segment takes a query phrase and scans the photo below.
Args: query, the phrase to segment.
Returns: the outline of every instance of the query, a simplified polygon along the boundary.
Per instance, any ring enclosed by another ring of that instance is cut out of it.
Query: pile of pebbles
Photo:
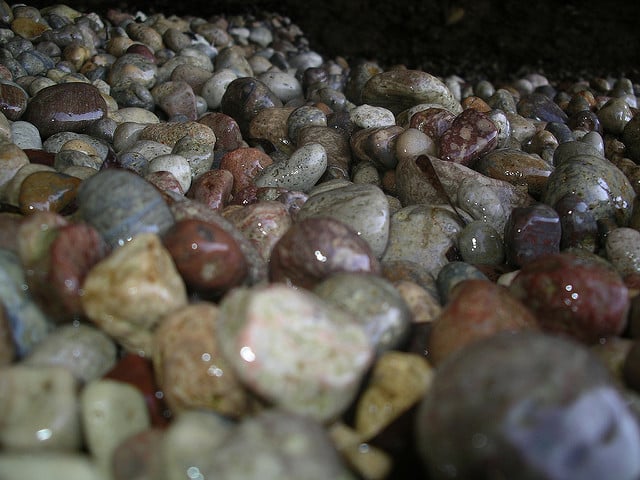
[[[60,5],[39,9],[0,3],[0,479],[340,479],[445,478],[638,479],[640,471],[640,253],[640,123],[636,86],[627,78],[593,78],[561,85],[537,73],[506,84],[438,76],[400,66],[322,58],[290,19],[269,12],[247,16],[180,17],[110,10],[104,17]]]

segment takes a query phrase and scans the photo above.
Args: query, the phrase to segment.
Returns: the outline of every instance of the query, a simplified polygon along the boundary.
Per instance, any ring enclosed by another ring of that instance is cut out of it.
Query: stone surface
[[[305,192],[309,191],[322,176],[327,168],[327,154],[323,146],[318,143],[311,143],[300,147],[293,152],[290,157],[283,161],[274,163],[264,168],[254,180],[255,185],[259,187],[282,187],[291,190],[297,190]]]
[[[513,266],[520,267],[531,261],[548,254],[559,253],[562,232],[559,214],[550,206],[543,204],[536,204],[529,207],[517,207],[512,210],[504,230],[504,240],[506,247],[506,261]]]
[[[354,398],[363,375],[371,360],[373,352],[364,330],[348,313],[321,300],[313,294],[281,284],[267,286],[236,289],[224,298],[220,305],[218,334],[222,350],[243,384],[260,396],[283,409],[323,422],[333,419],[340,415]]]

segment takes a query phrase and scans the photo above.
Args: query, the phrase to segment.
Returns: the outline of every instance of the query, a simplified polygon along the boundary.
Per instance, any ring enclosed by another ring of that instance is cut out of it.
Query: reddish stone
[[[2,81],[0,81],[0,112],[4,114],[8,120],[15,121],[21,117],[27,106],[27,95],[24,90],[15,84]]]
[[[439,316],[434,322],[429,338],[429,344],[427,350],[430,361],[437,365],[450,355],[475,341],[491,336],[502,331],[514,331],[524,329],[537,329],[536,317],[504,287],[486,280],[464,280],[454,287],[450,295],[450,299]]]
[[[245,147],[226,153],[221,159],[219,168],[223,170],[227,170],[232,173],[234,179],[232,193],[235,197],[236,193],[253,184],[254,179],[264,168],[273,163],[273,160],[265,153],[257,148]]]
[[[81,304],[82,286],[86,276],[93,266],[105,257],[108,252],[108,247],[98,232],[91,226],[85,223],[74,223],[58,228],[46,254],[30,268],[26,271],[28,284],[33,295],[38,301],[46,312],[59,322],[69,322],[80,317],[84,312]]]
[[[468,108],[456,117],[449,128],[442,135],[439,140],[439,158],[469,166],[478,158],[496,147],[498,139],[498,129],[492,120],[484,113]]]
[[[433,139],[436,140],[440,138],[444,132],[450,128],[455,118],[454,114],[444,108],[432,107],[414,114],[411,118],[409,127],[418,129]]]
[[[143,44],[139,43],[135,43],[128,47],[125,53],[130,54],[137,54],[141,55],[145,58],[152,63],[156,63],[156,59],[153,53],[150,48]]]
[[[163,192],[173,192],[180,195],[184,195],[183,189],[180,183],[171,172],[162,170],[160,171],[150,172],[144,177],[147,181]]]
[[[248,274],[248,264],[236,240],[227,232],[216,224],[194,219],[187,219],[176,222],[163,237],[163,243],[171,255],[181,276],[188,286],[198,291],[213,294],[220,294],[242,283]]]
[[[269,265],[272,282],[283,282],[309,289],[330,275],[337,272],[368,272],[379,274],[381,270],[380,264],[366,241],[344,223],[327,217],[305,219],[293,225],[280,239],[273,248]]]
[[[130,384],[135,387],[143,394],[151,419],[151,424],[155,427],[163,427],[167,426],[170,413],[163,400],[163,393],[158,389],[155,379],[151,360],[145,358],[139,355],[131,353],[126,353],[118,362],[104,377]]]
[[[24,149],[23,151],[27,156],[30,162],[33,163],[40,164],[53,167],[55,160],[55,153],[43,150],[37,149]]]
[[[213,210],[221,209],[230,202],[234,179],[232,173],[226,170],[219,169],[217,170],[210,170],[205,172],[193,181],[192,185],[187,193],[187,197],[198,201],[206,205]]]
[[[220,112],[210,112],[199,118],[198,122],[210,127],[214,133],[216,138],[214,149],[216,151],[228,152],[241,147],[243,141],[239,126],[233,118]]]
[[[559,215],[552,207],[544,204],[538,204],[528,207],[517,207],[513,209],[505,226],[504,241],[506,247],[506,259],[508,264],[515,266],[521,266],[544,255],[559,252],[562,233]]]
[[[544,330],[566,334],[588,343],[597,342],[600,338],[619,334],[625,329],[630,303],[628,289],[619,274],[605,263],[595,258],[583,257],[564,252],[556,254],[547,255],[532,261],[523,266],[510,285],[509,290],[534,312],[540,325]]]
[[[162,477],[162,463],[161,459],[163,443],[164,433],[163,429],[151,428],[138,433],[131,436],[118,445],[113,454],[111,463],[113,476],[113,480],[138,480],[158,478]]]

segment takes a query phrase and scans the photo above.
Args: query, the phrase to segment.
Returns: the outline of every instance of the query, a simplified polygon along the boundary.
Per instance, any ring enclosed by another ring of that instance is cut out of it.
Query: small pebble
[[[457,246],[464,261],[473,264],[480,264],[499,265],[504,261],[505,255],[505,250],[502,237],[491,225],[481,220],[476,220],[467,224],[460,233],[457,239]]]
[[[513,266],[520,267],[531,261],[549,254],[559,253],[562,230],[558,212],[546,204],[536,204],[529,207],[517,207],[512,210],[504,230],[504,241],[506,245],[506,261]]]
[[[640,273],[640,232],[631,228],[615,228],[607,234],[605,245],[606,257],[623,277]]]
[[[301,146],[287,159],[283,161],[274,163],[264,168],[254,180],[255,185],[259,187],[282,187],[291,190],[297,190],[305,192],[312,188],[324,173],[327,167],[327,154],[323,146],[317,143]]]

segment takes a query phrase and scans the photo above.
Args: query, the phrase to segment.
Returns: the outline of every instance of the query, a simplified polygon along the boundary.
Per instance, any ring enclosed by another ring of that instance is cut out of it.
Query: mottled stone
[[[130,436],[145,430],[150,426],[149,417],[142,393],[132,386],[125,383],[107,379],[91,381],[82,391],[79,400],[85,441],[88,449],[96,464],[108,474],[112,471],[112,455],[119,444]]]
[[[390,214],[388,201],[381,189],[374,185],[359,184],[351,184],[324,192],[312,194],[299,211],[297,215],[298,220],[309,218],[328,217],[333,218],[348,225],[358,233],[370,246],[376,257],[380,258],[384,252],[388,242],[389,234]]]
[[[9,143],[0,145],[0,193],[3,193],[9,183],[21,168],[29,163],[29,159],[23,150],[17,147],[15,144]]]
[[[439,139],[438,155],[441,159],[470,166],[476,160],[496,147],[498,130],[495,124],[484,113],[468,108],[458,115],[453,121],[448,129],[443,133]]]
[[[23,361],[23,365],[38,367],[56,366],[63,367],[73,374],[74,378],[83,383],[98,379],[115,365],[117,352],[116,345],[105,333],[89,325],[81,323],[77,325],[68,325],[59,327],[38,344]]]
[[[444,108],[438,107],[431,107],[419,110],[412,115],[409,120],[409,127],[414,128],[424,133],[435,141],[439,139],[451,126],[456,116],[450,111]]]
[[[243,383],[254,392],[281,408],[323,422],[338,417],[354,398],[363,375],[372,359],[372,350],[364,331],[348,313],[321,300],[304,290],[276,284],[265,287],[243,288],[234,290],[221,301],[220,308],[218,333],[222,350]]]
[[[80,418],[77,405],[76,381],[70,372],[60,367],[51,367],[14,365],[0,369],[0,408],[3,427],[0,431],[0,440],[5,451],[26,451],[30,450],[51,451],[55,450],[72,452],[80,448],[82,442]]]
[[[329,218],[311,218],[295,223],[280,239],[274,246],[269,264],[270,278],[275,282],[284,282],[309,289],[333,273],[340,272],[366,272],[379,273],[380,266],[368,243],[358,236],[356,232],[342,222]]]
[[[432,275],[436,276],[438,272],[449,260],[446,255],[455,245],[456,238],[462,230],[464,226],[462,221],[449,206],[427,205],[423,204],[405,207],[391,216],[388,245],[382,258],[383,262],[402,260],[408,260],[416,263]]]
[[[248,266],[243,254],[238,244],[231,235],[217,225],[194,219],[177,221],[163,236],[163,244],[171,256],[179,273],[188,287],[211,294],[221,294],[243,282],[247,274]]]
[[[286,72],[268,71],[257,76],[256,78],[262,82],[280,99],[283,104],[296,99],[301,98],[303,93],[301,84],[296,77]]]
[[[50,86],[39,91],[30,101],[22,119],[35,125],[44,139],[56,133],[66,131],[81,132],[89,127],[93,123],[103,118],[107,112],[107,106],[99,91],[95,86],[84,83],[71,82]]]
[[[313,292],[326,301],[352,314],[358,323],[363,327],[372,346],[378,355],[386,351],[400,348],[409,334],[410,314],[408,307],[398,292],[388,280],[374,275],[358,273],[343,272],[332,275],[314,287]]]
[[[626,326],[629,303],[628,289],[617,272],[606,264],[593,258],[564,252],[553,255],[547,255],[524,265],[509,286],[510,291],[533,311],[539,323],[544,330],[568,335],[588,343],[595,343],[602,337],[620,334]]]
[[[637,454],[640,450],[640,431],[623,394],[614,383],[607,369],[593,353],[577,344],[560,337],[530,332],[510,333],[496,335],[467,347],[436,370],[436,375],[419,408],[416,420],[418,452],[428,470],[430,478],[537,478],[546,480],[577,477],[593,479],[609,477],[631,480],[640,474],[640,465]]]
[[[628,275],[636,274],[640,273],[640,232],[634,229],[633,228],[616,228],[610,231],[606,237],[605,246],[606,255],[608,259],[620,274],[623,278]]]
[[[165,401],[176,415],[185,410],[200,409],[212,410],[226,416],[239,417],[247,413],[250,406],[250,400],[233,371],[229,362],[223,355],[216,330],[219,320],[219,311],[216,305],[202,302],[180,309],[164,318],[155,332],[153,342],[153,362],[155,374],[159,387],[163,389]]]
[[[270,144],[272,148],[285,152],[289,152],[293,150],[290,139],[288,137],[288,128],[287,119],[294,109],[293,107],[274,107],[263,109],[257,112],[250,122],[247,138],[256,141],[266,142],[266,145]]]
[[[393,125],[382,127],[372,127],[356,131],[349,140],[353,155],[360,160],[372,162],[380,170],[394,169],[398,160],[396,156],[396,147],[398,136],[406,130],[399,126]]]
[[[498,265],[504,262],[505,254],[505,249],[501,235],[489,224],[481,220],[476,220],[467,224],[460,233],[457,239],[457,247],[464,261],[473,264],[481,264]]]
[[[75,177],[53,171],[38,171],[29,175],[21,182],[18,201],[21,212],[26,215],[32,214],[37,211],[46,211],[61,212],[75,201],[76,196],[81,180]]]
[[[189,191],[192,181],[192,171],[189,162],[183,156],[175,154],[165,154],[154,157],[150,162],[147,169],[148,174],[161,171],[166,171],[171,173],[179,183],[183,192]]]
[[[297,190],[305,192],[312,188],[322,176],[327,168],[327,154],[323,146],[318,143],[309,143],[296,149],[286,160],[274,163],[264,168],[256,177],[254,181],[255,185],[259,187],[282,187],[291,190]]]
[[[26,92],[19,85],[12,82],[0,81],[0,112],[5,115],[7,119],[14,121],[18,120],[26,110],[28,97]]]
[[[118,169],[106,169],[81,183],[78,193],[79,215],[98,230],[109,245],[113,247],[123,245],[136,235],[147,232],[162,234],[174,223],[173,215],[158,190],[139,176],[126,170]]]
[[[232,192],[234,196],[239,192],[250,186],[254,185],[254,180],[265,168],[274,162],[266,153],[256,148],[248,147],[242,147],[226,153],[221,159],[219,169],[231,172],[234,178]]]
[[[349,179],[349,174],[351,163],[351,154],[348,137],[336,129],[326,126],[308,126],[299,130],[298,137],[298,146],[313,144],[321,144],[325,150],[327,157],[327,168],[321,180],[325,181],[333,179]]]
[[[113,252],[91,269],[84,282],[84,294],[81,298],[83,308],[88,318],[130,351],[150,353],[152,332],[161,317],[187,304],[185,287],[169,253],[162,245],[157,235],[150,233],[140,233],[127,243]]]
[[[529,262],[548,254],[558,253],[560,249],[560,243],[562,232],[558,212],[548,205],[542,204],[536,204],[529,207],[519,207],[512,209],[504,231],[504,240],[506,247],[506,259],[509,264],[518,267],[522,266]]]
[[[325,112],[319,108],[311,105],[303,105],[293,110],[287,119],[287,137],[294,143],[298,143],[298,133],[304,128],[311,126],[327,126],[327,117]]]
[[[529,154],[517,149],[511,148],[501,148],[488,153],[476,161],[473,166],[475,170],[489,177],[509,182],[515,186],[524,188],[535,198],[539,198],[544,190],[549,176],[554,168],[537,155]]]
[[[113,89],[118,89],[131,88],[134,84],[147,89],[153,87],[157,81],[158,68],[155,63],[143,55],[134,53],[126,53],[118,58],[110,68],[107,80]]]
[[[225,218],[232,222],[254,245],[266,262],[270,259],[272,251],[275,245],[288,230],[292,224],[292,218],[286,205],[279,201],[264,200],[254,204],[245,206],[225,214]]]
[[[422,71],[397,69],[384,72],[375,75],[365,83],[362,92],[362,102],[370,105],[384,107],[396,114],[419,103],[436,103],[451,111],[455,114],[460,113],[462,109],[446,85],[434,76]]]

